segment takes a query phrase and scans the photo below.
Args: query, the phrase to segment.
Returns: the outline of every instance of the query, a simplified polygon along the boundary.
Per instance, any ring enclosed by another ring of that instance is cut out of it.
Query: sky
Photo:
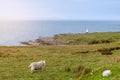
[[[0,20],[120,20],[120,0],[0,0]]]

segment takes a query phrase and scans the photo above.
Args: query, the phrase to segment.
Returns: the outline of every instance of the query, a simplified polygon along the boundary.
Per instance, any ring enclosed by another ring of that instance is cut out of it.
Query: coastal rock
[[[41,45],[63,45],[63,43],[55,41],[53,37],[42,37],[44,38],[39,38],[37,39],[24,42],[21,42],[21,44],[28,45],[38,46]]]

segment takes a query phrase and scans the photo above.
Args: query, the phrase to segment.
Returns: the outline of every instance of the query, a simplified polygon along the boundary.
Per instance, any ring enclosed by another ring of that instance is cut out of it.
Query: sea
[[[79,33],[84,34],[86,32],[86,28],[87,29],[89,33],[100,32],[120,32],[120,21],[89,21],[73,20],[26,20],[22,21],[0,21],[0,46],[21,46],[20,42],[27,41],[39,38],[40,37],[44,37],[53,36],[57,34],[61,34],[74,33]]]

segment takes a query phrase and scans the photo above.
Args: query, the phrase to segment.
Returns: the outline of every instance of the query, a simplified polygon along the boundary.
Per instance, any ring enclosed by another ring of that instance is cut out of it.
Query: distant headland
[[[40,46],[41,45],[74,45],[89,44],[87,45],[93,44],[97,44],[108,43],[120,41],[120,37],[118,36],[120,36],[120,32],[95,32],[93,33],[82,33],[84,34],[80,33],[74,33],[60,34],[55,35],[52,37],[41,37],[37,39],[27,41],[21,42],[21,44],[28,45]]]

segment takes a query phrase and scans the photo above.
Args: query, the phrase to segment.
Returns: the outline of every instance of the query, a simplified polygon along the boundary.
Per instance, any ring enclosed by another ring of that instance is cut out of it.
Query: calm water
[[[45,36],[52,36],[56,34],[65,33],[85,33],[85,29],[88,28],[89,30],[89,32],[119,32],[120,30],[120,21],[1,21],[0,24],[0,45],[20,45],[21,40],[22,41],[25,41],[35,39],[39,37],[40,36],[44,37]]]

